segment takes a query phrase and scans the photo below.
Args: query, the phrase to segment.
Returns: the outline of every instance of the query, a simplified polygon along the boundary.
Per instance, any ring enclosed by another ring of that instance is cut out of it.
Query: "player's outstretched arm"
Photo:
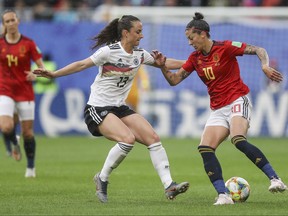
[[[90,58],[86,58],[86,59],[79,61],[74,62],[56,71],[55,72],[40,68],[34,70],[33,73],[38,76],[49,78],[55,78],[72,74],[78,72],[79,72],[95,65],[93,62]]]
[[[54,72],[47,70],[43,68],[39,68],[35,69],[31,72],[38,77],[43,77],[52,79],[53,77],[54,79]]]
[[[166,57],[160,52],[156,50],[153,50],[151,54],[154,58],[155,59],[155,63],[161,70],[164,76],[167,81],[171,86],[175,86],[176,85],[185,79],[185,78],[189,76],[189,73],[185,71],[182,67],[176,72],[171,72],[166,63]],[[176,61],[172,61],[172,65],[173,64],[179,68],[182,64],[183,66],[184,61],[178,60],[174,60]],[[167,64],[171,64],[171,61],[170,63]]]
[[[166,65],[163,65],[163,66],[159,68],[161,69],[162,73],[168,82],[171,86],[174,86],[178,84],[188,77],[191,74],[187,72],[181,67],[177,72],[172,72],[168,69]]]
[[[166,65],[169,70],[171,70],[180,69],[185,62],[185,60],[180,60],[169,58],[167,58],[166,61],[165,65]]]
[[[269,79],[276,82],[281,82],[283,79],[283,77],[281,73],[275,69],[269,66],[269,57],[267,52],[264,48],[247,44],[247,45],[244,51],[244,54],[253,55],[257,55],[261,63],[262,69],[262,70]]]

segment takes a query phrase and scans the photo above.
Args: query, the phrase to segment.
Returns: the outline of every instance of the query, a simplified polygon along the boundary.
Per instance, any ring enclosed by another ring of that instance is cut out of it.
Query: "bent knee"
[[[147,145],[149,145],[160,142],[160,138],[158,134],[154,132],[152,134],[144,136],[142,142],[143,143]]]
[[[120,138],[119,141],[129,144],[134,144],[135,142],[135,135],[134,137],[133,133],[129,133],[125,135]]]
[[[23,130],[22,133],[23,138],[26,139],[32,139],[34,137],[34,133],[33,130]]]
[[[153,141],[152,143],[160,142],[160,138],[158,134],[155,132],[153,132],[152,137],[151,137]]]
[[[1,126],[1,130],[3,134],[9,134],[13,131],[14,127],[14,125],[12,124],[6,124]]]

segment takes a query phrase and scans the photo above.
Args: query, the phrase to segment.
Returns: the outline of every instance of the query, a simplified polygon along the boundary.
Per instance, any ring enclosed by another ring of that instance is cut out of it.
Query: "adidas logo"
[[[262,158],[256,158],[256,160],[255,164],[257,164],[261,162]]]
[[[209,171],[207,174],[209,176],[215,175],[214,174],[214,172]]]

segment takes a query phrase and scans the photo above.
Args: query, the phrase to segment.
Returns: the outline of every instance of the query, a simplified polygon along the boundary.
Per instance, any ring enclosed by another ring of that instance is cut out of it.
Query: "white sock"
[[[167,188],[172,182],[172,180],[170,172],[170,168],[168,158],[165,150],[161,143],[162,142],[158,142],[153,144],[148,147],[150,153],[150,157],[152,161],[153,165],[159,176],[161,180],[164,187],[165,188]]]
[[[107,156],[102,169],[100,173],[100,179],[103,181],[108,181],[108,179],[113,169],[115,169],[124,159],[133,147],[133,145],[124,143],[123,142],[119,142],[109,151],[108,156]]]

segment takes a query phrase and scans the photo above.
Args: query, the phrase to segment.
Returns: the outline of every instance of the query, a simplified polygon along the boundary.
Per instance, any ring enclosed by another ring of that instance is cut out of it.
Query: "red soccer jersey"
[[[42,57],[42,55],[40,51],[34,42],[34,41],[29,38],[22,35],[19,41],[14,44],[10,44],[6,41],[4,37],[0,37],[0,95],[5,95],[10,97],[16,101],[30,101],[34,100],[34,95],[32,83],[26,80],[26,75],[25,71],[31,71],[31,60],[35,61]]]
[[[225,106],[231,103],[238,98],[249,93],[249,89],[243,82],[240,76],[239,66],[237,61],[236,56],[242,56],[244,52],[246,45],[245,43],[228,41],[213,41],[213,45],[209,54],[203,56],[202,52],[198,51],[193,52],[183,66],[182,66],[184,70],[191,73],[195,70],[200,78],[207,87],[210,98],[210,106],[212,110],[217,109]]]

